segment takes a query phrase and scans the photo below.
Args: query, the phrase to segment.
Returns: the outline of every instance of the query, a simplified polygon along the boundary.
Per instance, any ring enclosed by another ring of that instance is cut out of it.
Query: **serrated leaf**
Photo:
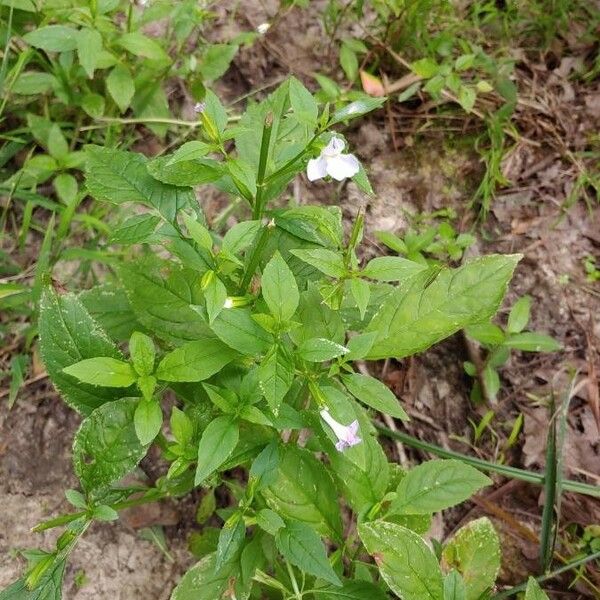
[[[488,477],[473,467],[454,459],[432,460],[411,469],[401,481],[396,491],[397,496],[391,503],[390,512],[398,514],[424,514],[433,513],[455,505],[467,499],[474,493],[483,487],[492,483]]]
[[[466,600],[478,600],[487,591],[492,590],[501,565],[501,554],[499,538],[491,522],[486,516],[473,521],[462,527],[445,546],[442,555],[443,561],[451,568],[455,568],[461,573],[466,589]]]
[[[382,521],[376,521],[359,524],[358,529],[359,535],[368,552],[374,557],[379,568],[380,574],[393,592],[404,600],[443,600],[443,585],[441,571],[436,558],[420,536],[408,529],[399,525]]]
[[[239,428],[237,423],[229,416],[221,416],[213,420],[205,429],[200,440],[198,451],[198,463],[195,476],[195,486],[201,485],[204,480],[221,466],[231,454],[237,445],[239,438]]]
[[[63,372],[73,377],[77,378],[81,382],[96,386],[111,387],[128,387],[134,383],[136,379],[135,372],[129,363],[109,357],[93,357],[95,358],[85,359],[64,368]]]
[[[370,376],[357,373],[347,375],[343,375],[342,380],[349,392],[359,400],[365,404],[385,414],[404,420],[409,420],[408,416],[400,404],[398,399],[388,387],[380,381]]]
[[[390,357],[400,358],[421,351],[466,326],[490,319],[497,309],[503,297],[514,269],[520,257],[516,255],[492,255],[473,260],[456,269],[442,269],[432,282],[427,271],[419,273],[400,284],[396,290],[387,296],[382,306],[366,330],[377,332],[377,338],[368,356],[372,360]]]
[[[275,539],[276,545],[281,554],[293,565],[308,573],[335,585],[341,585],[341,582],[333,570],[327,558],[325,548],[320,538],[312,528],[305,524],[298,521],[288,521],[285,527],[277,532]]]
[[[167,354],[158,365],[155,375],[159,380],[177,382],[193,382],[205,380],[221,370],[225,365],[229,363],[236,357],[237,353],[217,339],[210,338],[187,343]]]
[[[294,77],[289,78],[289,96],[291,105],[295,115],[299,121],[311,127],[316,126],[318,115],[318,106],[312,95],[300,81]]]
[[[98,491],[119,480],[131,471],[145,455],[147,447],[139,441],[134,425],[134,415],[137,404],[136,399],[124,398],[103,405],[96,409],[82,423],[74,438],[73,455],[74,468],[86,492]]]
[[[86,415],[102,404],[121,397],[122,391],[112,388],[101,388],[84,384],[63,372],[64,368],[81,360],[98,356],[108,356],[121,361],[123,356],[115,345],[92,318],[79,300],[74,296],[69,294],[60,296],[48,288],[42,296],[40,306],[39,330],[41,355],[47,371],[53,383],[68,404],[75,409]]]
[[[156,180],[146,171],[146,160],[142,155],[118,150],[89,146],[86,152],[87,157],[86,166],[86,185],[91,195],[97,199],[116,204],[127,202],[139,202],[147,206],[157,209],[166,220],[172,221],[179,210],[189,206],[193,206],[195,200],[192,188],[183,188],[162,183]]]

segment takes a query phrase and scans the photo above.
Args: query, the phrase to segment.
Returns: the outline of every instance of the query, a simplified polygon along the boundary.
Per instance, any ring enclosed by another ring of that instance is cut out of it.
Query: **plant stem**
[[[263,201],[263,195],[265,183],[264,181],[268,158],[273,121],[273,115],[270,111],[265,118],[262,135],[259,161],[257,177],[257,190],[253,210],[253,217],[256,221],[261,218],[264,210]]]
[[[243,295],[247,292],[253,276],[259,263],[262,252],[267,242],[270,233],[274,226],[269,223],[264,225],[258,235],[257,241],[253,248],[248,261],[246,267],[240,286],[240,294]]]
[[[295,597],[298,600],[302,600],[302,594],[299,589],[293,570],[289,562],[285,560],[288,573],[289,574]]]
[[[594,560],[600,559],[600,551],[599,551],[580,559],[569,563],[568,563],[557,569],[539,577],[535,578],[538,583],[541,583],[550,579],[552,579],[563,573],[576,568]],[[493,596],[493,600],[497,600],[515,595],[520,592],[525,590],[527,586],[527,582],[526,582],[507,590]]]
[[[545,479],[544,475],[513,467],[497,464],[442,448],[436,445],[425,442],[402,432],[396,431],[375,423],[376,429],[382,434],[388,437],[400,440],[407,445],[433,454],[439,457],[457,459],[485,471],[494,472],[509,478],[517,479],[538,485],[543,485]],[[600,497],[600,487],[571,480],[563,480],[562,485],[564,490],[596,497]]]

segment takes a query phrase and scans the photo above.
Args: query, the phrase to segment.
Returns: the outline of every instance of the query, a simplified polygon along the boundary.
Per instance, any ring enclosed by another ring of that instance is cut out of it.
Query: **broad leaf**
[[[303,359],[310,362],[321,362],[331,360],[349,352],[348,348],[325,338],[311,338],[302,342],[297,349],[298,355]]]
[[[139,375],[148,375],[152,374],[154,370],[155,352],[155,347],[151,338],[144,334],[136,331],[131,336],[129,343],[129,350],[134,368]]]
[[[106,79],[106,86],[109,93],[121,112],[125,112],[129,107],[135,93],[134,78],[128,68],[119,62],[110,72]]]
[[[531,576],[528,580],[527,586],[525,594],[525,600],[550,600],[546,594],[542,589],[537,581]]]
[[[184,188],[162,183],[153,178],[148,172],[146,166],[147,160],[142,155],[113,149],[90,146],[87,150],[86,175],[86,185],[91,195],[97,199],[116,204],[121,204],[127,202],[138,202],[150,207],[157,209],[166,220],[173,221],[179,209],[193,205],[195,200],[192,188]]]
[[[397,281],[405,279],[419,272],[426,270],[427,266],[400,257],[384,256],[375,258],[370,261],[362,272],[363,276],[385,282]]]
[[[308,451],[294,446],[287,446],[279,451],[279,470],[277,480],[262,492],[270,507],[284,517],[301,521],[308,524],[324,535],[329,535],[340,541],[342,533],[342,528],[336,490],[332,479],[325,466]]]
[[[352,120],[370,112],[382,106],[387,98],[384,97],[380,98],[366,97],[362,99],[355,101],[336,111],[332,116],[329,123],[330,126],[344,121]]]
[[[131,471],[145,455],[147,447],[139,441],[134,425],[134,415],[137,404],[136,399],[124,398],[103,405],[95,410],[82,423],[76,434],[73,447],[73,456],[74,468],[85,490],[89,492],[100,490],[119,480]]]
[[[79,31],[71,27],[60,25],[49,25],[34,30],[24,35],[22,39],[32,46],[50,52],[67,52],[77,49],[77,40],[79,35]]]
[[[348,581],[343,583],[343,587],[333,587],[321,588],[313,592],[317,600],[388,600],[388,596],[382,591],[382,589],[371,583],[366,581]]]
[[[358,527],[359,536],[370,554],[375,557],[381,575],[392,591],[404,600],[443,600],[443,584],[441,571],[436,558],[420,536],[408,529],[399,525],[382,521],[361,523]]]
[[[158,400],[154,399],[141,399],[136,407],[134,415],[134,424],[137,437],[143,445],[149,444],[153,441],[160,431],[163,420],[163,416],[161,406]]]
[[[233,559],[240,549],[244,541],[246,530],[243,517],[241,517],[232,525],[225,524],[220,533],[216,554],[216,559],[215,570],[218,571],[227,563]]]
[[[102,36],[97,30],[90,28],[85,28],[80,31],[77,37],[77,50],[79,61],[90,79],[94,77],[94,72],[97,67],[99,57],[102,50]]]
[[[346,269],[341,255],[331,250],[317,248],[315,249],[303,249],[291,250],[292,254],[320,271],[326,275],[337,278],[345,276]]]
[[[252,319],[250,313],[247,309],[239,308],[222,310],[219,315],[211,325],[212,331],[227,345],[243,354],[253,356],[267,351],[272,346],[272,337]]]
[[[81,360],[99,356],[107,356],[119,360],[124,359],[117,347],[106,335],[98,324],[91,317],[79,300],[74,296],[69,294],[60,296],[48,288],[42,296],[40,306],[39,330],[41,355],[51,380],[66,402],[73,408],[86,415],[103,403],[120,398],[123,392],[117,389],[101,388],[85,384],[64,372],[63,369]]]
[[[205,429],[200,440],[198,451],[198,464],[195,477],[195,485],[198,486],[224,463],[234,450],[239,440],[239,428],[237,423],[229,416],[221,416],[212,421]]]
[[[466,600],[478,600],[487,591],[493,588],[501,565],[501,554],[499,538],[489,518],[484,517],[470,522],[459,530],[445,547],[442,554],[443,561],[450,568],[454,568],[461,573],[466,589]]]
[[[291,386],[294,379],[294,366],[292,361],[288,354],[278,347],[274,347],[264,358],[261,362],[258,371],[260,387],[268,403],[276,416],[278,414],[280,405]]]
[[[129,363],[109,357],[94,357],[96,358],[85,359],[74,364],[64,368],[63,372],[75,378],[84,383],[96,386],[111,387],[128,387],[134,383],[137,377],[135,372]]]
[[[220,600],[226,597],[226,593],[229,587],[229,579],[235,574],[237,570],[233,562],[218,570],[215,569],[216,559],[215,554],[213,553],[206,556],[199,562],[187,571],[171,595],[171,600]]]
[[[167,354],[158,365],[155,375],[159,380],[177,382],[193,382],[205,380],[219,371],[236,357],[237,353],[220,341],[213,338],[208,338],[187,343]]]
[[[467,600],[466,591],[466,587],[464,582],[459,573],[454,569],[444,577],[444,600]]]
[[[335,585],[341,585],[341,582],[333,570],[327,558],[325,548],[319,536],[311,527],[298,521],[288,521],[285,527],[279,530],[275,537],[277,548],[286,560],[303,571]]]
[[[442,269],[434,280],[430,281],[429,273],[425,271],[403,281],[395,291],[388,295],[381,308],[369,325],[368,330],[377,332],[377,338],[368,356],[372,360],[390,357],[400,358],[421,351],[470,324],[489,320],[498,308],[514,269],[520,257],[516,255],[504,256],[492,255],[473,260],[456,269]]]
[[[427,514],[436,512],[457,504],[466,500],[474,493],[483,487],[492,483],[488,477],[473,467],[457,460],[449,459],[445,460],[432,460],[421,464],[410,470],[400,482],[396,491],[397,496],[390,505],[390,512],[398,514]]]

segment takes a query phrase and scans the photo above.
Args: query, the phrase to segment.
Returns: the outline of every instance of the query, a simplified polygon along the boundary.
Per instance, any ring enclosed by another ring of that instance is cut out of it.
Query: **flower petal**
[[[343,452],[344,449],[348,447],[349,447],[346,441],[342,440],[340,440],[335,444],[335,447],[339,452]]]
[[[330,158],[339,156],[343,151],[345,147],[345,143],[344,140],[336,136],[333,136],[325,148],[323,148],[321,155],[322,156]]]
[[[322,178],[327,175],[327,163],[326,159],[321,156],[317,157],[319,158],[309,160],[307,167],[307,176],[310,181],[314,181]]]
[[[351,178],[359,172],[360,166],[358,159],[353,154],[343,154],[339,156],[330,158],[327,161],[327,172],[334,180],[341,181],[346,178]]]

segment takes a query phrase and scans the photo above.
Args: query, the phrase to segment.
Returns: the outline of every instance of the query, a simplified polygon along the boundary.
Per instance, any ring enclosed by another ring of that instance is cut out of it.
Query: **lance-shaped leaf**
[[[293,274],[279,252],[276,252],[264,268],[261,283],[263,297],[272,315],[280,321],[287,321],[294,315],[299,303],[299,293],[297,284]]]
[[[473,260],[456,269],[443,268],[432,282],[429,271],[423,271],[402,281],[397,289],[388,296],[368,327],[368,331],[377,332],[377,338],[368,356],[369,359],[408,356],[421,351],[468,325],[489,320],[496,311],[504,295],[509,282],[520,255],[491,255]]]
[[[230,416],[221,416],[213,420],[205,429],[200,440],[198,451],[198,463],[195,478],[195,485],[198,486],[210,475],[220,467],[229,457],[237,445],[239,438],[239,427],[236,421]]]
[[[202,558],[203,559],[187,571],[173,592],[170,600],[220,600],[228,588],[230,578],[237,573],[238,569],[234,562],[229,563],[218,570],[215,569],[216,560],[215,553],[211,553]]]
[[[278,414],[280,405],[291,386],[294,379],[294,366],[292,360],[282,348],[274,347],[265,357],[258,368],[258,372],[260,387],[268,403],[276,416]]]
[[[137,377],[135,372],[129,363],[109,357],[94,357],[96,358],[85,359],[74,364],[64,368],[63,372],[75,378],[84,383],[96,386],[111,387],[118,387],[116,388],[128,387],[134,383]]]
[[[378,411],[403,420],[408,420],[408,416],[400,404],[399,400],[387,386],[380,381],[370,376],[355,373],[348,375],[342,375],[342,381],[348,390],[352,395],[365,404]]]

